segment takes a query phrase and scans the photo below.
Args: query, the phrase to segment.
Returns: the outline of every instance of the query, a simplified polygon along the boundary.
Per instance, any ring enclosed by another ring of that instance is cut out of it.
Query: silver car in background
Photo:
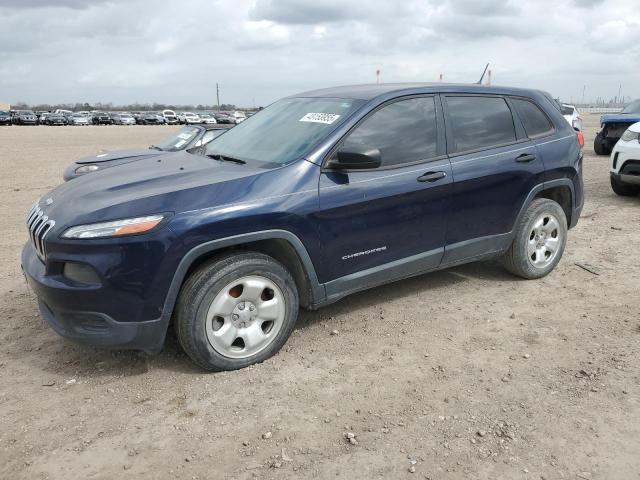
[[[67,117],[68,125],[85,126],[87,126],[91,124],[90,118],[88,116],[81,113],[74,113],[68,116]]]
[[[136,123],[134,116],[128,113],[118,113],[120,114],[115,114],[111,117],[114,125],[135,125]]]

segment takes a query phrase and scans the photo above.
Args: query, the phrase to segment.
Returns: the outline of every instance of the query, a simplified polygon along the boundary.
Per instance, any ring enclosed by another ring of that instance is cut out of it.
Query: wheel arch
[[[300,298],[300,306],[311,308],[324,300],[325,294],[324,286],[319,283],[313,263],[302,241],[293,233],[283,230],[268,230],[234,236],[215,240],[201,244],[193,248],[183,257],[174,274],[163,308],[163,317],[168,325],[174,310],[178,295],[184,282],[193,271],[205,262],[228,252],[239,251],[256,251],[270,256],[284,265],[292,275],[296,284]]]
[[[575,192],[573,182],[568,178],[559,178],[536,185],[529,193],[526,199],[523,203],[514,223],[514,227],[511,232],[513,234],[522,217],[533,200],[537,198],[547,198],[555,201],[561,205],[567,218],[567,226],[573,225],[572,220],[572,215],[574,215],[576,202],[575,199]]]

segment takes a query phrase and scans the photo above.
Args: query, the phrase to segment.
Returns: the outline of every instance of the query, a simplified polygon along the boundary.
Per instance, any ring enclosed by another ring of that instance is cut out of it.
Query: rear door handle
[[[527,163],[532,161],[536,159],[535,155],[531,154],[522,154],[515,159],[516,162],[523,163]]]
[[[420,182],[434,182],[438,180],[442,179],[446,177],[446,173],[442,171],[438,171],[434,172],[427,172],[416,179]]]

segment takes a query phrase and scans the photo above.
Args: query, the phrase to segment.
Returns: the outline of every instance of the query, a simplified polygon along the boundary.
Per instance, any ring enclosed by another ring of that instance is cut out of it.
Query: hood
[[[138,157],[152,157],[157,155],[167,153],[159,150],[151,149],[136,149],[120,150],[100,153],[95,155],[84,157],[75,162],[79,164],[92,164],[110,161],[120,159],[124,159]]]
[[[640,121],[638,122],[637,122],[628,127],[629,130],[636,133],[640,133]]]
[[[632,113],[626,114],[621,113],[617,114],[612,114],[602,115],[600,119],[600,124],[611,123],[634,123],[640,121],[640,114],[630,114]]]
[[[246,191],[237,184],[249,178],[269,171],[255,167],[222,162],[184,152],[164,155],[161,159],[149,158],[85,175],[64,183],[43,197],[52,200],[52,204],[46,208],[48,216],[56,220],[56,229],[66,229],[70,225],[165,212],[177,213],[215,204],[218,198],[224,198],[231,192]]]

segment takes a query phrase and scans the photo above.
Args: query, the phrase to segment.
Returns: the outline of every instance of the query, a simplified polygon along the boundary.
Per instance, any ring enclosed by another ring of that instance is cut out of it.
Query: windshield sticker
[[[187,140],[191,138],[191,134],[187,133],[181,133],[177,135],[177,136],[182,139]]]
[[[186,140],[182,139],[184,140],[178,140],[180,141],[176,142],[175,147],[180,147],[186,143]]]
[[[337,114],[324,113],[308,113],[302,117],[299,121],[302,122],[311,122],[315,123],[332,124],[341,116]]]

